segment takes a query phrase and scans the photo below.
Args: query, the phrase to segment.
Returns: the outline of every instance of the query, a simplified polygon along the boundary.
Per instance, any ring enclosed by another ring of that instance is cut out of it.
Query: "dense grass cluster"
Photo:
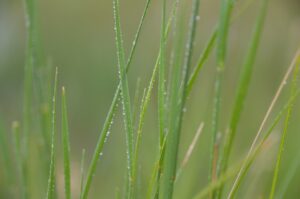
[[[276,126],[283,120],[283,128],[281,132],[280,143],[276,150],[277,156],[272,178],[269,182],[269,189],[263,193],[262,198],[283,198],[300,162],[292,163],[291,169],[279,178],[286,135],[289,131],[290,118],[300,91],[298,87],[298,76],[300,64],[300,50],[296,53],[281,82],[269,106],[247,153],[237,162],[230,161],[236,136],[242,130],[238,128],[251,81],[256,58],[260,46],[269,0],[255,2],[260,4],[249,41],[237,86],[232,111],[228,114],[229,122],[226,130],[220,127],[224,73],[226,69],[227,50],[230,46],[228,39],[231,24],[237,19],[242,18],[243,10],[235,9],[236,0],[221,0],[218,22],[212,32],[194,67],[192,60],[195,55],[194,44],[198,34],[198,28],[201,0],[192,0],[188,29],[184,28],[182,21],[182,0],[169,1],[161,0],[161,27],[159,51],[148,86],[140,93],[139,80],[133,98],[129,91],[128,76],[146,18],[152,16],[147,13],[152,0],[147,0],[131,49],[127,56],[124,49],[119,0],[113,0],[113,8],[115,40],[119,77],[119,82],[96,145],[90,160],[85,160],[85,151],[83,149],[80,172],[79,199],[101,198],[101,192],[96,196],[89,195],[93,181],[97,176],[96,171],[108,137],[113,120],[119,104],[123,114],[124,129],[118,129],[126,134],[126,173],[123,188],[116,191],[116,198],[159,198],[166,199],[175,198],[174,187],[179,177],[186,167],[192,154],[198,153],[194,149],[203,129],[208,125],[211,141],[205,153],[210,154],[209,162],[202,162],[208,166],[206,187],[198,187],[198,192],[194,194],[194,199],[207,198],[219,199],[224,198],[236,198],[237,192],[253,163],[261,153],[268,149],[269,138]],[[57,146],[58,132],[61,132],[61,144],[63,152],[64,198],[69,199],[78,197],[71,191],[72,184],[71,175],[72,168],[70,154],[70,144],[66,93],[66,89],[58,87],[59,69],[40,64],[41,55],[38,47],[37,8],[35,0],[25,0],[25,15],[27,22],[27,45],[24,84],[23,118],[21,122],[16,121],[12,123],[11,135],[0,128],[1,153],[3,163],[6,194],[0,197],[29,199],[41,197],[51,199],[61,196],[57,181]],[[185,108],[196,81],[209,56],[212,56],[216,51],[215,83],[213,89],[211,126],[200,122],[199,127],[182,161],[178,157],[181,136],[183,120],[186,114]],[[137,193],[140,189],[139,176],[139,161],[145,116],[151,100],[157,102],[157,135],[157,154],[147,185],[145,193]],[[283,105],[278,102],[285,88],[290,86],[289,97]],[[34,123],[38,123],[39,135],[32,134]],[[31,191],[33,186],[39,186],[39,194]],[[36,145],[39,150],[32,152],[32,145]],[[37,75],[38,71],[43,71],[43,77]],[[33,108],[38,106],[38,110],[33,114]],[[61,118],[60,125],[57,125],[57,118]],[[158,94],[153,97],[154,89]],[[12,137],[12,142],[8,141],[8,137]],[[275,106],[282,107],[275,110]],[[57,112],[62,115],[57,117]],[[8,143],[13,143],[11,147]]]

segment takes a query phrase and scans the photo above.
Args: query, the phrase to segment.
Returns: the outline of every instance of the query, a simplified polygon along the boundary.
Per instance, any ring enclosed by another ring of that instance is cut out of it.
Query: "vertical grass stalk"
[[[165,97],[166,93],[165,82],[166,58],[166,38],[165,34],[166,30],[166,0],[162,0],[162,19],[161,28],[160,49],[160,53],[159,70],[158,91],[158,102],[159,122],[160,142],[160,147],[161,147],[165,132],[165,121],[166,119],[165,114],[166,104]]]
[[[192,7],[192,11],[187,42],[184,60],[183,66],[182,71],[183,69],[182,89],[178,88],[171,87],[173,94],[171,98],[172,102],[171,109],[170,127],[167,139],[166,151],[164,163],[163,191],[162,197],[167,199],[172,198],[174,186],[174,182],[176,177],[176,172],[178,151],[180,136],[181,126],[183,114],[183,109],[185,102],[187,92],[186,87],[187,85],[193,51],[194,40],[195,40],[196,27],[198,16],[200,0],[193,0]],[[173,92],[177,90],[181,92]],[[173,73],[176,74],[176,71]]]
[[[55,149],[56,143],[55,145],[56,139],[56,99],[57,87],[57,83],[58,69],[56,68],[55,76],[53,93],[52,104],[51,126],[51,146],[50,163],[48,181],[47,193],[46,198],[49,199],[54,199],[55,197],[55,168],[56,160],[55,162],[56,154]]]
[[[33,79],[34,55],[35,39],[36,26],[35,28],[36,14],[36,4],[35,0],[25,0],[25,15],[26,21],[25,21],[27,32],[27,43],[25,63],[24,78],[24,86],[23,109],[23,124],[22,155],[22,171],[24,182],[25,182],[23,191],[24,191],[22,198],[27,199],[29,198],[29,183],[28,179],[29,171],[28,165],[29,149],[29,144],[28,144],[31,128],[31,122],[32,100],[32,96],[33,92],[32,89]]]
[[[245,99],[247,95],[251,79],[254,64],[260,41],[262,30],[264,26],[264,21],[266,14],[268,0],[264,0],[261,7],[259,12],[259,16],[257,17],[252,37],[250,41],[250,45],[244,63],[242,67],[242,71],[240,79],[238,84],[237,95],[236,94],[233,110],[231,117],[229,126],[229,130],[224,139],[225,143],[219,160],[218,170],[218,176],[226,171],[228,165],[228,161],[230,156],[234,139],[236,134],[236,130],[239,122]],[[221,187],[219,191],[219,199],[221,196],[223,187]]]
[[[119,10],[119,0],[114,0],[114,10],[115,28],[114,26],[116,37],[116,43],[118,62],[119,72],[119,76],[121,84],[121,94],[123,109],[124,124],[125,124],[126,139],[127,167],[128,185],[127,198],[131,198],[133,193],[133,176],[134,178],[133,169],[133,129],[131,109],[130,95],[129,92],[127,75],[126,73],[125,58],[121,28]]]
[[[70,140],[69,136],[68,117],[67,113],[66,96],[65,89],[66,88],[62,87],[62,140],[63,146],[64,166],[64,174],[65,194],[65,198],[67,199],[71,199],[71,182],[70,155]]]
[[[221,101],[221,94],[225,60],[226,58],[227,43],[230,21],[231,13],[233,5],[233,0],[222,0],[220,14],[217,38],[217,63],[216,78],[214,88],[214,98],[213,102],[212,121],[212,141],[210,151],[209,173],[208,177],[209,181],[215,181],[217,177],[217,173],[216,171],[219,145],[217,141],[217,136],[219,125],[219,120]],[[215,193],[212,193],[211,197],[215,197]]]
[[[83,188],[82,199],[87,199],[90,188],[94,175],[96,171],[99,156],[102,152],[105,141],[107,139],[108,133],[109,130],[117,107],[118,101],[121,91],[121,83],[119,83],[113,98],[112,103],[110,107],[104,123],[93,154],[92,159],[89,165],[89,168],[87,172],[87,177]],[[147,2],[137,30],[129,56],[126,66],[126,72],[128,71],[130,67],[132,62],[133,56],[135,53],[137,44],[139,40],[142,28],[151,0],[147,0]]]

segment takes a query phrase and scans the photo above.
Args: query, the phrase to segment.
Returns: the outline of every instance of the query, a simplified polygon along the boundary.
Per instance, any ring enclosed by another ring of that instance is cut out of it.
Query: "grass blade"
[[[288,128],[289,126],[289,122],[293,108],[293,104],[289,104],[291,105],[288,108],[287,113],[284,124],[284,128],[282,133],[281,140],[278,153],[277,155],[277,159],[276,166],[274,172],[272,183],[271,191],[269,197],[271,199],[275,198],[274,197],[276,186],[278,180],[278,176],[281,162],[281,159],[285,144],[285,140],[287,133]],[[291,87],[290,95],[293,96],[295,93],[297,89],[297,87],[298,79],[297,81],[299,71],[300,59],[300,50],[298,50],[297,57],[296,57],[294,73],[293,77],[293,81]]]
[[[138,77],[136,84],[134,96],[132,111],[133,124],[136,130],[137,117],[138,111],[139,102],[140,90],[140,83],[141,79],[142,78]]]
[[[125,127],[126,137],[126,141],[127,147],[126,151],[127,155],[127,168],[128,182],[127,197],[131,199],[133,192],[133,176],[134,178],[133,169],[133,129],[132,118],[131,107],[130,96],[129,92],[128,83],[125,65],[125,56],[124,52],[122,35],[120,22],[119,7],[119,2],[118,0],[114,0],[114,10],[115,28],[114,26],[116,37],[116,44],[118,61],[120,81],[121,83],[121,95],[123,107],[123,114]]]
[[[145,198],[149,199],[153,198],[152,196],[154,192],[156,197],[158,192],[157,189],[159,188],[159,184],[157,182],[157,177],[158,177],[161,163],[163,160],[165,151],[166,143],[166,139],[167,137],[165,135],[162,145],[162,147],[160,147],[159,154],[158,158],[154,165],[151,175],[150,181],[148,186],[147,197]]]
[[[222,0],[220,13],[218,30],[217,39],[217,63],[216,78],[214,88],[214,95],[212,117],[212,138],[210,152],[209,175],[208,177],[209,181],[214,181],[217,177],[216,168],[216,164],[218,156],[218,151],[217,134],[219,126],[219,118],[221,102],[221,93],[222,87],[221,89],[223,79],[224,67],[226,56],[227,44],[227,40],[229,29],[231,13],[233,6],[233,0]],[[212,196],[215,197],[215,193],[212,193]]]
[[[80,199],[82,199],[84,180],[84,169],[85,165],[84,167],[85,159],[85,155],[86,151],[84,148],[82,151],[81,161],[80,172]]]
[[[108,135],[108,132],[110,128],[114,114],[116,110],[119,96],[121,92],[121,83],[119,83],[113,98],[112,103],[110,107],[105,121],[95,148],[92,158],[91,162],[89,165],[89,169],[88,169],[86,181],[83,190],[82,199],[87,199],[90,188],[94,174],[96,170],[97,162],[98,164],[99,155],[102,152],[105,141]],[[135,38],[133,42],[133,45],[131,50],[129,56],[126,66],[126,72],[128,71],[131,65],[132,60],[133,56],[135,53],[136,46],[139,40],[143,24],[144,24],[145,17],[149,7],[151,0],[148,0],[143,13]]]
[[[166,99],[166,92],[167,94],[166,87],[166,73],[166,54],[167,56],[166,47],[166,39],[167,37],[165,33],[166,33],[166,0],[162,0],[161,32],[160,39],[160,45],[159,54],[160,52],[158,79],[158,109],[159,131],[159,148],[161,148],[163,143],[164,138],[166,133],[166,118],[167,120],[166,112],[166,108],[167,104]],[[160,184],[162,166],[160,164],[157,179],[157,184]],[[158,195],[159,193],[159,187],[158,185],[157,194]],[[162,156],[164,156],[163,153]]]
[[[229,131],[224,138],[225,142],[222,155],[220,158],[218,167],[220,171],[218,171],[218,176],[220,173],[224,173],[227,168],[229,158],[231,153],[232,147],[236,132],[237,126],[239,122],[241,113],[243,109],[244,102],[247,95],[250,82],[252,74],[253,67],[255,60],[258,48],[263,27],[264,27],[264,21],[266,14],[268,2],[267,0],[263,0],[259,15],[257,18],[253,34],[245,61],[242,67],[242,72],[241,77],[238,84],[239,86],[237,90],[237,94],[235,98],[235,101],[229,127]],[[219,191],[219,197],[221,197],[223,187],[221,187]]]
[[[286,82],[290,75],[294,67],[298,55],[296,55],[283,78],[275,94],[267,111],[265,115],[257,133],[252,143],[245,160],[247,161],[249,159],[252,152],[261,134],[266,122],[268,119],[279,97],[283,89],[286,84]],[[228,198],[233,198],[239,185],[240,181],[240,180],[245,169],[245,166],[243,166],[240,170],[236,178],[228,196]]]
[[[21,143],[20,128],[20,124],[18,121],[14,121],[12,124],[12,134],[13,144],[14,154],[17,172],[17,177],[15,180],[20,183],[18,183],[20,191],[20,198],[25,198],[24,193],[27,191],[23,190],[27,187],[25,186],[26,182],[24,180],[24,176],[23,163],[21,149]]]
[[[220,13],[219,24],[219,28],[217,38],[218,45],[217,50],[217,55],[218,69],[221,70],[224,68],[224,64],[226,56],[227,43],[227,39],[229,30],[230,20],[232,9],[234,4],[234,0],[222,0]]]
[[[139,150],[140,142],[142,134],[142,131],[144,123],[145,114],[148,108],[149,102],[150,102],[151,94],[153,89],[156,76],[158,67],[159,66],[158,62],[156,62],[152,74],[147,91],[146,92],[146,93],[144,92],[141,108],[138,124],[137,135],[134,152],[134,168],[133,166],[134,171],[134,175],[133,182],[136,182],[137,163],[138,159]]]
[[[192,11],[190,23],[190,29],[188,35],[184,62],[183,66],[183,70],[182,91],[180,92],[175,92],[180,90],[180,87],[175,88],[176,84],[172,87],[173,94],[171,100],[172,100],[171,111],[173,111],[170,123],[170,132],[168,133],[166,151],[166,155],[164,165],[163,190],[162,197],[167,199],[168,198],[172,198],[174,183],[176,175],[177,159],[179,143],[181,127],[183,112],[183,108],[185,104],[186,94],[187,94],[186,89],[191,62],[191,58],[193,53],[193,46],[195,37],[197,20],[198,16],[200,0],[194,0],[192,6]]]
[[[212,51],[215,43],[218,32],[218,28],[215,28],[208,41],[197,63],[197,64],[189,78],[187,85],[187,96],[189,95],[191,91],[197,77],[204,64],[208,58]]]
[[[56,68],[55,76],[53,94],[52,103],[52,107],[51,126],[51,148],[50,163],[49,172],[48,183],[46,199],[53,199],[55,196],[55,166],[56,162],[55,159],[56,155],[55,150],[56,130],[56,101],[57,83],[58,69]]]
[[[159,122],[160,142],[160,147],[162,146],[162,142],[164,138],[165,131],[166,125],[165,127],[166,114],[165,116],[166,102],[165,96],[166,94],[165,82],[166,58],[166,34],[165,36],[166,28],[166,0],[163,0],[162,3],[163,3],[162,8],[162,20],[161,29],[160,50],[159,72],[158,89],[158,106]]]
[[[62,87],[62,138],[63,144],[64,164],[64,173],[65,193],[65,198],[67,199],[71,199],[71,182],[70,155],[70,140],[69,135],[68,118],[66,100],[66,96],[65,89],[66,88]]]
[[[24,199],[30,198],[28,189],[29,185],[28,177],[29,173],[28,162],[29,152],[29,144],[28,144],[31,128],[31,117],[32,105],[33,83],[33,71],[35,55],[34,54],[34,50],[36,35],[35,36],[36,29],[35,25],[36,15],[36,4],[35,0],[25,0],[25,12],[27,36],[27,42],[25,63],[24,76],[24,85],[23,108],[23,125],[22,154],[23,158],[22,163],[22,168],[24,176],[23,175],[25,184],[23,196]]]

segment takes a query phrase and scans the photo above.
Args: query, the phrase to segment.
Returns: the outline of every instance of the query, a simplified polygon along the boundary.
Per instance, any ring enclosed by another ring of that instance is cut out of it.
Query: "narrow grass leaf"
[[[221,154],[218,167],[220,171],[218,171],[218,175],[224,172],[227,168],[229,158],[231,153],[232,147],[236,132],[237,127],[239,122],[245,99],[247,95],[251,79],[254,64],[260,41],[262,30],[264,26],[264,21],[266,14],[268,2],[269,1],[265,0],[263,2],[257,18],[249,48],[244,63],[242,67],[242,73],[240,79],[238,83],[237,96],[236,94],[233,110],[231,117],[229,126],[229,130],[224,139],[225,141],[224,147]],[[219,197],[221,197],[223,187],[221,187],[219,191]]]
[[[119,7],[119,0],[114,0],[114,10],[115,28],[114,26],[116,37],[116,43],[118,62],[119,70],[119,74],[121,85],[121,94],[123,109],[123,114],[125,127],[126,137],[126,146],[127,160],[128,190],[127,197],[131,199],[133,192],[133,176],[134,178],[133,169],[133,129],[132,118],[131,107],[130,96],[129,92],[127,75],[126,73],[125,58],[121,28],[120,22]]]
[[[110,107],[103,126],[94,151],[91,162],[90,162],[86,180],[83,190],[82,198],[87,199],[90,188],[92,181],[93,178],[96,171],[99,156],[102,152],[105,141],[107,138],[110,127],[111,126],[115,111],[116,111],[118,102],[118,99],[121,92],[121,83],[119,83],[113,98],[112,103]],[[148,0],[143,13],[135,38],[133,42],[133,45],[131,50],[129,56],[126,66],[126,72],[128,71],[131,65],[132,60],[135,53],[135,50],[140,37],[141,32],[143,24],[144,24],[145,17],[149,7],[151,0]]]
[[[30,198],[28,189],[29,185],[28,177],[29,173],[28,163],[29,149],[29,144],[28,144],[31,128],[31,117],[32,105],[33,83],[33,71],[34,63],[35,55],[34,57],[35,36],[35,32],[36,8],[36,4],[35,0],[25,0],[25,11],[27,38],[25,63],[24,76],[23,113],[23,124],[22,155],[23,156],[22,161],[22,168],[24,176],[24,182],[25,180],[23,198],[26,199]]]
[[[21,150],[21,141],[20,128],[20,124],[18,121],[14,121],[11,128],[12,130],[13,148],[17,172],[17,174],[15,180],[19,186],[20,199],[21,198],[25,198],[25,196],[26,190],[24,190],[26,187],[26,182],[24,178],[23,162]]]
[[[139,105],[140,89],[140,85],[141,79],[139,76],[136,83],[134,98],[133,102],[132,113],[133,123],[134,127],[136,127],[137,119],[138,109]]]
[[[220,13],[221,13],[219,17],[219,27],[217,39],[218,42],[217,47],[217,60],[219,69],[221,69],[224,67],[225,57],[226,59],[227,40],[229,30],[230,20],[232,9],[234,4],[234,0],[222,0],[221,4],[221,8]]]
[[[182,71],[183,78],[182,81],[182,89],[179,93],[175,91],[171,100],[173,101],[171,107],[172,114],[171,118],[169,131],[167,139],[166,154],[164,161],[164,175],[162,183],[163,183],[162,197],[167,199],[172,198],[175,178],[176,174],[177,161],[178,151],[180,136],[181,126],[183,114],[183,108],[185,104],[186,94],[187,94],[186,89],[191,62],[191,60],[193,53],[193,47],[195,39],[197,19],[198,19],[199,6],[200,2],[199,0],[194,0],[192,4],[192,12],[191,16],[188,36],[187,41],[184,61]],[[180,90],[180,87],[177,88],[171,87],[173,91],[178,90]]]
[[[84,166],[85,161],[85,157],[86,151],[84,148],[82,151],[81,161],[80,168],[80,199],[82,199],[83,194],[84,178],[84,170],[85,164]]]
[[[159,73],[158,88],[158,106],[159,122],[160,142],[160,148],[164,137],[165,131],[166,126],[165,125],[166,116],[165,115],[166,107],[166,103],[165,99],[166,95],[165,81],[166,81],[165,77],[166,65],[166,38],[165,34],[166,30],[166,0],[162,0],[162,17],[161,28],[160,49]]]
[[[157,182],[157,177],[158,177],[161,163],[163,160],[165,151],[166,143],[166,139],[167,137],[165,135],[162,145],[162,147],[160,147],[159,152],[158,158],[154,165],[153,170],[152,169],[150,180],[148,186],[147,193],[147,197],[145,198],[149,199],[153,198],[153,193],[156,197],[157,195],[157,189],[159,188],[159,184]]]
[[[62,87],[62,140],[63,144],[64,164],[64,174],[65,194],[65,198],[67,199],[71,199],[71,178],[70,159],[70,139],[69,135],[68,118],[67,108],[66,99],[66,94],[65,89],[66,88]]]
[[[190,76],[187,85],[187,96],[189,95],[191,91],[196,79],[197,79],[198,75],[204,64],[207,60],[213,49],[216,39],[218,32],[218,28],[215,28],[210,37],[208,41],[201,54],[196,66]]]
[[[208,177],[209,181],[213,181],[217,179],[216,164],[217,160],[219,151],[219,145],[217,141],[217,136],[219,125],[219,118],[221,106],[221,96],[223,77],[225,60],[226,58],[227,43],[231,14],[234,2],[233,0],[222,0],[220,13],[217,40],[217,66],[215,83],[214,88],[214,98],[213,102],[212,121],[212,129],[211,131],[212,141],[210,150],[209,173]],[[215,197],[215,193],[212,193],[212,196]]]
[[[159,64],[158,63],[158,59],[154,67],[150,81],[146,93],[145,90],[143,96],[142,100],[141,109],[139,118],[137,131],[137,135],[134,152],[134,173],[135,177],[134,178],[134,183],[136,180],[136,174],[138,165],[137,164],[138,160],[138,156],[140,149],[140,142],[142,134],[142,131],[144,124],[145,115],[148,108],[149,103],[151,98],[151,94],[153,89],[156,76]]]
[[[52,107],[51,126],[51,147],[50,164],[49,171],[48,182],[46,198],[49,199],[53,199],[55,196],[55,166],[56,162],[55,160],[56,154],[55,150],[56,132],[56,99],[57,87],[57,83],[58,69],[56,68],[55,76],[53,94],[52,103]]]

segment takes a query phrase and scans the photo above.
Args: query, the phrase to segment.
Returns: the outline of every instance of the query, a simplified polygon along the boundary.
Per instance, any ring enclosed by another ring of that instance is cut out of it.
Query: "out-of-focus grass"
[[[162,198],[190,198],[204,194],[218,193],[220,187],[223,191],[223,195],[228,194],[232,185],[228,178],[233,176],[241,169],[241,164],[233,164],[238,160],[243,160],[259,123],[289,60],[299,44],[298,13],[289,12],[299,4],[275,1],[271,3],[265,25],[258,20],[244,65],[246,73],[238,82],[242,59],[245,55],[252,23],[259,14],[257,7],[259,3],[254,1],[244,8],[245,2],[224,0],[222,4],[206,0],[189,2],[179,1],[174,3],[167,1],[157,2],[129,0],[120,2],[120,15],[117,11],[117,44],[124,40],[124,45],[119,45],[118,52],[122,54],[118,69],[114,46],[113,15],[112,3],[104,1],[94,2],[44,2],[28,0],[26,5],[29,27],[22,26],[24,13],[20,3],[15,1],[5,1],[0,3],[0,29],[0,57],[0,88],[2,95],[0,99],[0,114],[5,124],[18,119],[21,123],[14,123],[12,137],[6,129],[1,139],[3,156],[0,167],[16,170],[14,177],[8,178],[12,183],[0,183],[0,197],[22,198],[40,198],[46,195],[48,174],[50,165],[50,180],[47,197],[62,196],[61,189],[53,188],[56,183],[61,184],[59,179],[65,179],[66,196],[89,198],[97,197],[100,191],[103,198],[112,198],[116,195],[134,198],[158,196]],[[280,194],[290,198],[297,197],[298,174],[295,160],[298,134],[294,133],[299,128],[292,116],[285,141],[287,150],[279,154],[286,160],[279,161],[274,178]],[[51,133],[51,101],[53,86],[49,86],[50,72],[48,65],[59,66],[59,81],[68,87],[68,120],[66,116],[66,104],[62,104],[64,112],[56,127],[62,126],[64,148],[53,139],[54,127]],[[219,132],[224,135],[230,122],[230,112],[242,100],[244,105],[243,112],[232,113],[238,117],[235,140],[230,145],[232,154],[226,161],[228,168],[218,173],[217,162],[221,163],[218,150],[208,150],[217,145],[224,147],[224,136],[217,138]],[[248,197],[268,196],[272,176],[262,169],[263,175],[260,182],[267,192]],[[245,176],[261,150],[263,141],[243,164]],[[131,117],[132,108],[128,106],[135,92],[133,88],[137,78],[141,79],[140,88],[147,88],[142,92],[137,92],[134,107],[135,117]],[[181,172],[180,178],[175,180],[179,163],[183,160],[190,145],[195,149]],[[216,81],[221,87],[212,94],[216,64],[222,65],[223,73]],[[200,121],[204,121],[205,127],[198,144],[194,145],[192,140]],[[266,136],[280,128],[279,118],[283,115],[282,110],[270,126]],[[234,99],[235,88],[243,91],[248,90],[246,99]],[[129,178],[126,173],[126,147],[131,155]],[[252,67],[258,43],[260,47],[254,71],[248,72]],[[283,90],[282,97],[278,99],[278,104],[285,104],[287,93]],[[27,63],[24,84],[19,80],[23,73],[24,62]],[[25,87],[24,104],[20,103],[21,87]],[[247,186],[253,181],[247,176],[240,185]],[[230,23],[230,11],[240,16]],[[80,162],[82,148],[87,148],[86,157]],[[208,171],[215,176],[211,183],[207,181]],[[295,102],[293,109],[297,109],[297,99],[292,96],[288,100]],[[127,140],[123,119],[126,124],[131,124],[132,128],[127,128]],[[155,79],[158,66],[160,74],[156,86]],[[282,171],[293,168],[286,178]],[[72,147],[72,152],[68,158],[68,141]],[[218,59],[213,58],[215,41]],[[262,38],[258,40],[262,26],[265,30]],[[0,176],[8,174],[8,170],[1,169]],[[125,119],[121,113],[123,104],[126,110]],[[9,138],[13,138],[14,147],[9,147]],[[249,73],[253,73],[252,80],[248,86]],[[187,25],[192,12],[192,25]],[[158,106],[163,113],[158,119]],[[67,131],[72,132],[72,139],[68,138]],[[118,70],[122,74],[118,85]],[[106,111],[112,101],[112,105],[106,117]],[[12,193],[12,187],[18,187],[17,192]],[[22,107],[25,116],[20,120]],[[23,42],[25,33],[26,28],[27,42]],[[212,146],[206,143],[213,138]],[[137,130],[132,126],[137,120]],[[67,120],[71,127],[66,130]],[[199,7],[201,15],[195,14]],[[100,135],[98,147],[94,148]],[[126,74],[129,64],[132,69]],[[103,129],[99,135],[98,126]],[[271,169],[276,163],[270,162]],[[179,13],[174,14],[174,6]],[[133,146],[125,145],[125,140]],[[81,164],[84,169],[76,169]],[[182,44],[187,38],[186,47]],[[4,40],[11,41],[9,46]],[[117,88],[114,98],[113,91]]]

